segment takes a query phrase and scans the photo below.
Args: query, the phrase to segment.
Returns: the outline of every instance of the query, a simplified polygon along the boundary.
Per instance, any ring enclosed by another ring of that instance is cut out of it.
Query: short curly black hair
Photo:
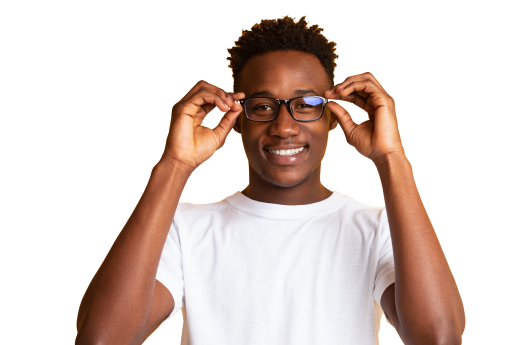
[[[336,42],[330,42],[320,33],[324,30],[315,25],[309,27],[304,15],[298,22],[286,15],[284,18],[271,20],[262,20],[259,24],[255,24],[250,30],[243,30],[241,37],[235,42],[235,46],[229,49],[230,56],[226,59],[231,61],[229,67],[233,70],[234,86],[234,90],[239,82],[239,74],[249,59],[254,56],[269,52],[278,51],[286,51],[291,50],[305,52],[315,55],[321,62],[329,78],[331,85],[333,85],[334,76],[335,60],[339,56],[335,54],[336,46]]]

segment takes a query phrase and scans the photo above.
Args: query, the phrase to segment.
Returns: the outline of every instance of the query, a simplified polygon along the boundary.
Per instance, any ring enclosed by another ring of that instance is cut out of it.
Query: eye
[[[307,109],[314,109],[315,107],[316,106],[312,104],[302,103],[301,104],[297,104],[295,107],[295,109],[302,109],[300,110]]]
[[[262,105],[256,105],[254,108],[254,110],[259,111],[271,111],[275,110],[269,105],[266,104]]]

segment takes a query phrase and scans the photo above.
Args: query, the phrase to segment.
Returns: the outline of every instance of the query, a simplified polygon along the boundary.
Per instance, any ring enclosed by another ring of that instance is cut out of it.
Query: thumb
[[[218,149],[222,147],[224,143],[226,138],[231,130],[234,126],[237,119],[239,115],[242,111],[241,106],[236,106],[237,110],[229,110],[222,118],[217,126],[213,130],[217,138],[218,142]]]
[[[342,128],[348,141],[353,130],[358,126],[352,119],[349,113],[341,106],[335,102],[331,101],[326,104],[326,106],[330,111],[336,115],[338,122]]]

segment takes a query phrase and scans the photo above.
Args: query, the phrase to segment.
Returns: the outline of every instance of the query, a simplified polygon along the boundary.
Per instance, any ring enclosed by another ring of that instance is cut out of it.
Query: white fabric
[[[184,320],[181,345],[254,345],[355,344],[376,344],[382,311],[379,305],[382,294],[395,280],[391,239],[385,209],[367,206],[336,192],[323,201],[312,204],[292,206],[263,203],[250,199],[239,192],[218,203],[203,205],[180,203],[159,264],[157,279],[169,289],[175,301],[174,313],[182,307]]]

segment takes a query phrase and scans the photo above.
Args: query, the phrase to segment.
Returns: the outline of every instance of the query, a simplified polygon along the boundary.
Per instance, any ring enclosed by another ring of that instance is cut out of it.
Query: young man
[[[303,17],[298,23],[286,17],[278,20],[265,20],[244,33],[230,51],[235,93],[230,93],[201,80],[173,109],[170,130],[162,159],[154,168],[144,194],[85,293],[79,312],[77,344],[140,344],[165,320],[182,307],[184,320],[182,344],[376,344],[382,309],[406,344],[460,344],[465,322],[462,301],[442,250],[419,196],[398,132],[394,101],[370,73],[353,76],[333,87],[335,44],[326,40],[317,26],[308,27]],[[326,149],[328,133],[340,124],[348,143],[373,162],[379,173],[387,208],[368,207],[324,187],[320,181],[320,164]],[[205,205],[179,204],[181,192],[191,173],[221,147],[232,128],[241,134],[249,165],[249,186],[219,203]],[[368,112],[369,120],[358,125],[342,107],[329,99],[345,100]],[[225,113],[218,126],[212,130],[202,126],[203,118],[216,107]]]

